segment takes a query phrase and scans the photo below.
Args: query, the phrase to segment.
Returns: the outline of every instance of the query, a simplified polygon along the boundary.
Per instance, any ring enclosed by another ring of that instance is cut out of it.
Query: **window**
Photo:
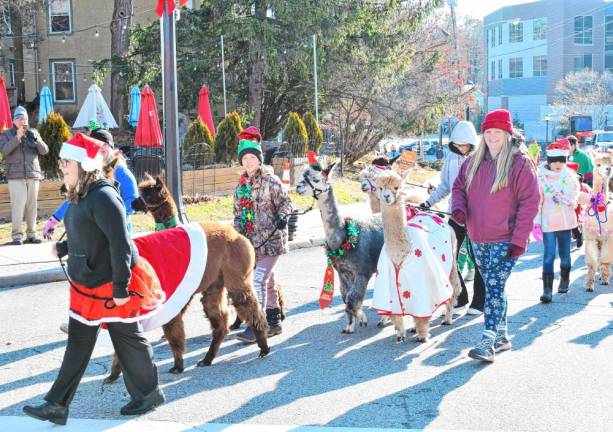
[[[498,62],[498,79],[502,79],[502,59],[499,59]]]
[[[76,102],[75,92],[74,71],[74,61],[51,61],[51,69],[53,85],[53,101],[60,103],[67,103]]]
[[[541,18],[533,21],[533,40],[544,40],[546,39],[547,29],[547,19],[545,18]]]
[[[535,77],[546,76],[547,74],[547,56],[542,55],[540,56],[534,56],[533,59],[533,76]]]
[[[514,43],[524,42],[523,41],[523,23],[519,22],[520,23],[510,23],[509,26],[509,42]]]
[[[12,60],[9,60],[9,86],[12,87],[16,87],[16,63],[14,59],[10,59]]]
[[[503,28],[501,23],[498,27],[498,44],[501,45],[502,45],[503,41],[503,37],[502,30]]]
[[[591,69],[592,67],[592,54],[586,54],[582,55],[579,55],[574,57],[574,69],[575,71],[579,71],[585,69]]]
[[[613,73],[613,15],[605,16],[605,69]]]
[[[592,36],[593,21],[592,16],[578,16],[574,18],[574,43],[580,45],[591,45],[593,41]]]
[[[49,33],[63,33],[72,31],[71,20],[71,0],[49,0],[48,8],[49,22]]]
[[[608,52],[606,53],[605,54],[605,70],[609,71],[609,72],[613,73],[613,52]]]
[[[522,78],[523,76],[523,60],[520,56],[519,58],[510,58],[509,61],[509,78]]]
[[[492,48],[495,47],[495,27],[492,27],[490,31],[490,36],[491,46]]]
[[[495,78],[495,61],[491,61],[491,71],[490,80],[494,80]]]

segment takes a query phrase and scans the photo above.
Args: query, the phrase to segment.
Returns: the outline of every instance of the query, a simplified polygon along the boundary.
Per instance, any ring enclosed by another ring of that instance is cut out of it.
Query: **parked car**
[[[605,152],[613,148],[613,131],[598,131],[594,133],[592,142],[596,149],[600,150]]]

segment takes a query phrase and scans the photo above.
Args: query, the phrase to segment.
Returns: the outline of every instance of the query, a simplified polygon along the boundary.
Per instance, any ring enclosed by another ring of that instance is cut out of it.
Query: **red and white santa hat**
[[[564,157],[568,157],[570,153],[570,144],[567,138],[561,138],[547,146],[546,151],[547,158]]]
[[[102,169],[103,161],[102,156],[100,152],[103,142],[85,135],[78,133],[67,142],[63,143],[59,155],[60,158],[74,160],[80,163],[83,170],[90,172]]]

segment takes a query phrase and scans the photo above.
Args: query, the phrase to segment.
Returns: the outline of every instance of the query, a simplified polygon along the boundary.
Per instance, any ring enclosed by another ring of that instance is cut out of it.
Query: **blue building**
[[[508,109],[516,119],[523,123],[527,138],[545,141],[546,126],[549,126],[549,140],[552,135],[551,131],[556,128],[559,117],[551,106],[555,97],[555,85],[570,72],[587,68],[602,72],[606,70],[613,72],[613,2],[601,0],[544,0],[500,8],[484,18],[484,31],[487,63],[486,110],[502,108]],[[546,116],[551,120],[546,125]]]

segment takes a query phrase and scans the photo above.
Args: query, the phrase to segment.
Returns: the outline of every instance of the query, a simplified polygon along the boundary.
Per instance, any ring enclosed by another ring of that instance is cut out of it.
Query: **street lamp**
[[[546,125],[546,129],[545,144],[546,146],[549,142],[548,137],[549,121],[551,120],[551,117],[548,115],[545,116]]]

